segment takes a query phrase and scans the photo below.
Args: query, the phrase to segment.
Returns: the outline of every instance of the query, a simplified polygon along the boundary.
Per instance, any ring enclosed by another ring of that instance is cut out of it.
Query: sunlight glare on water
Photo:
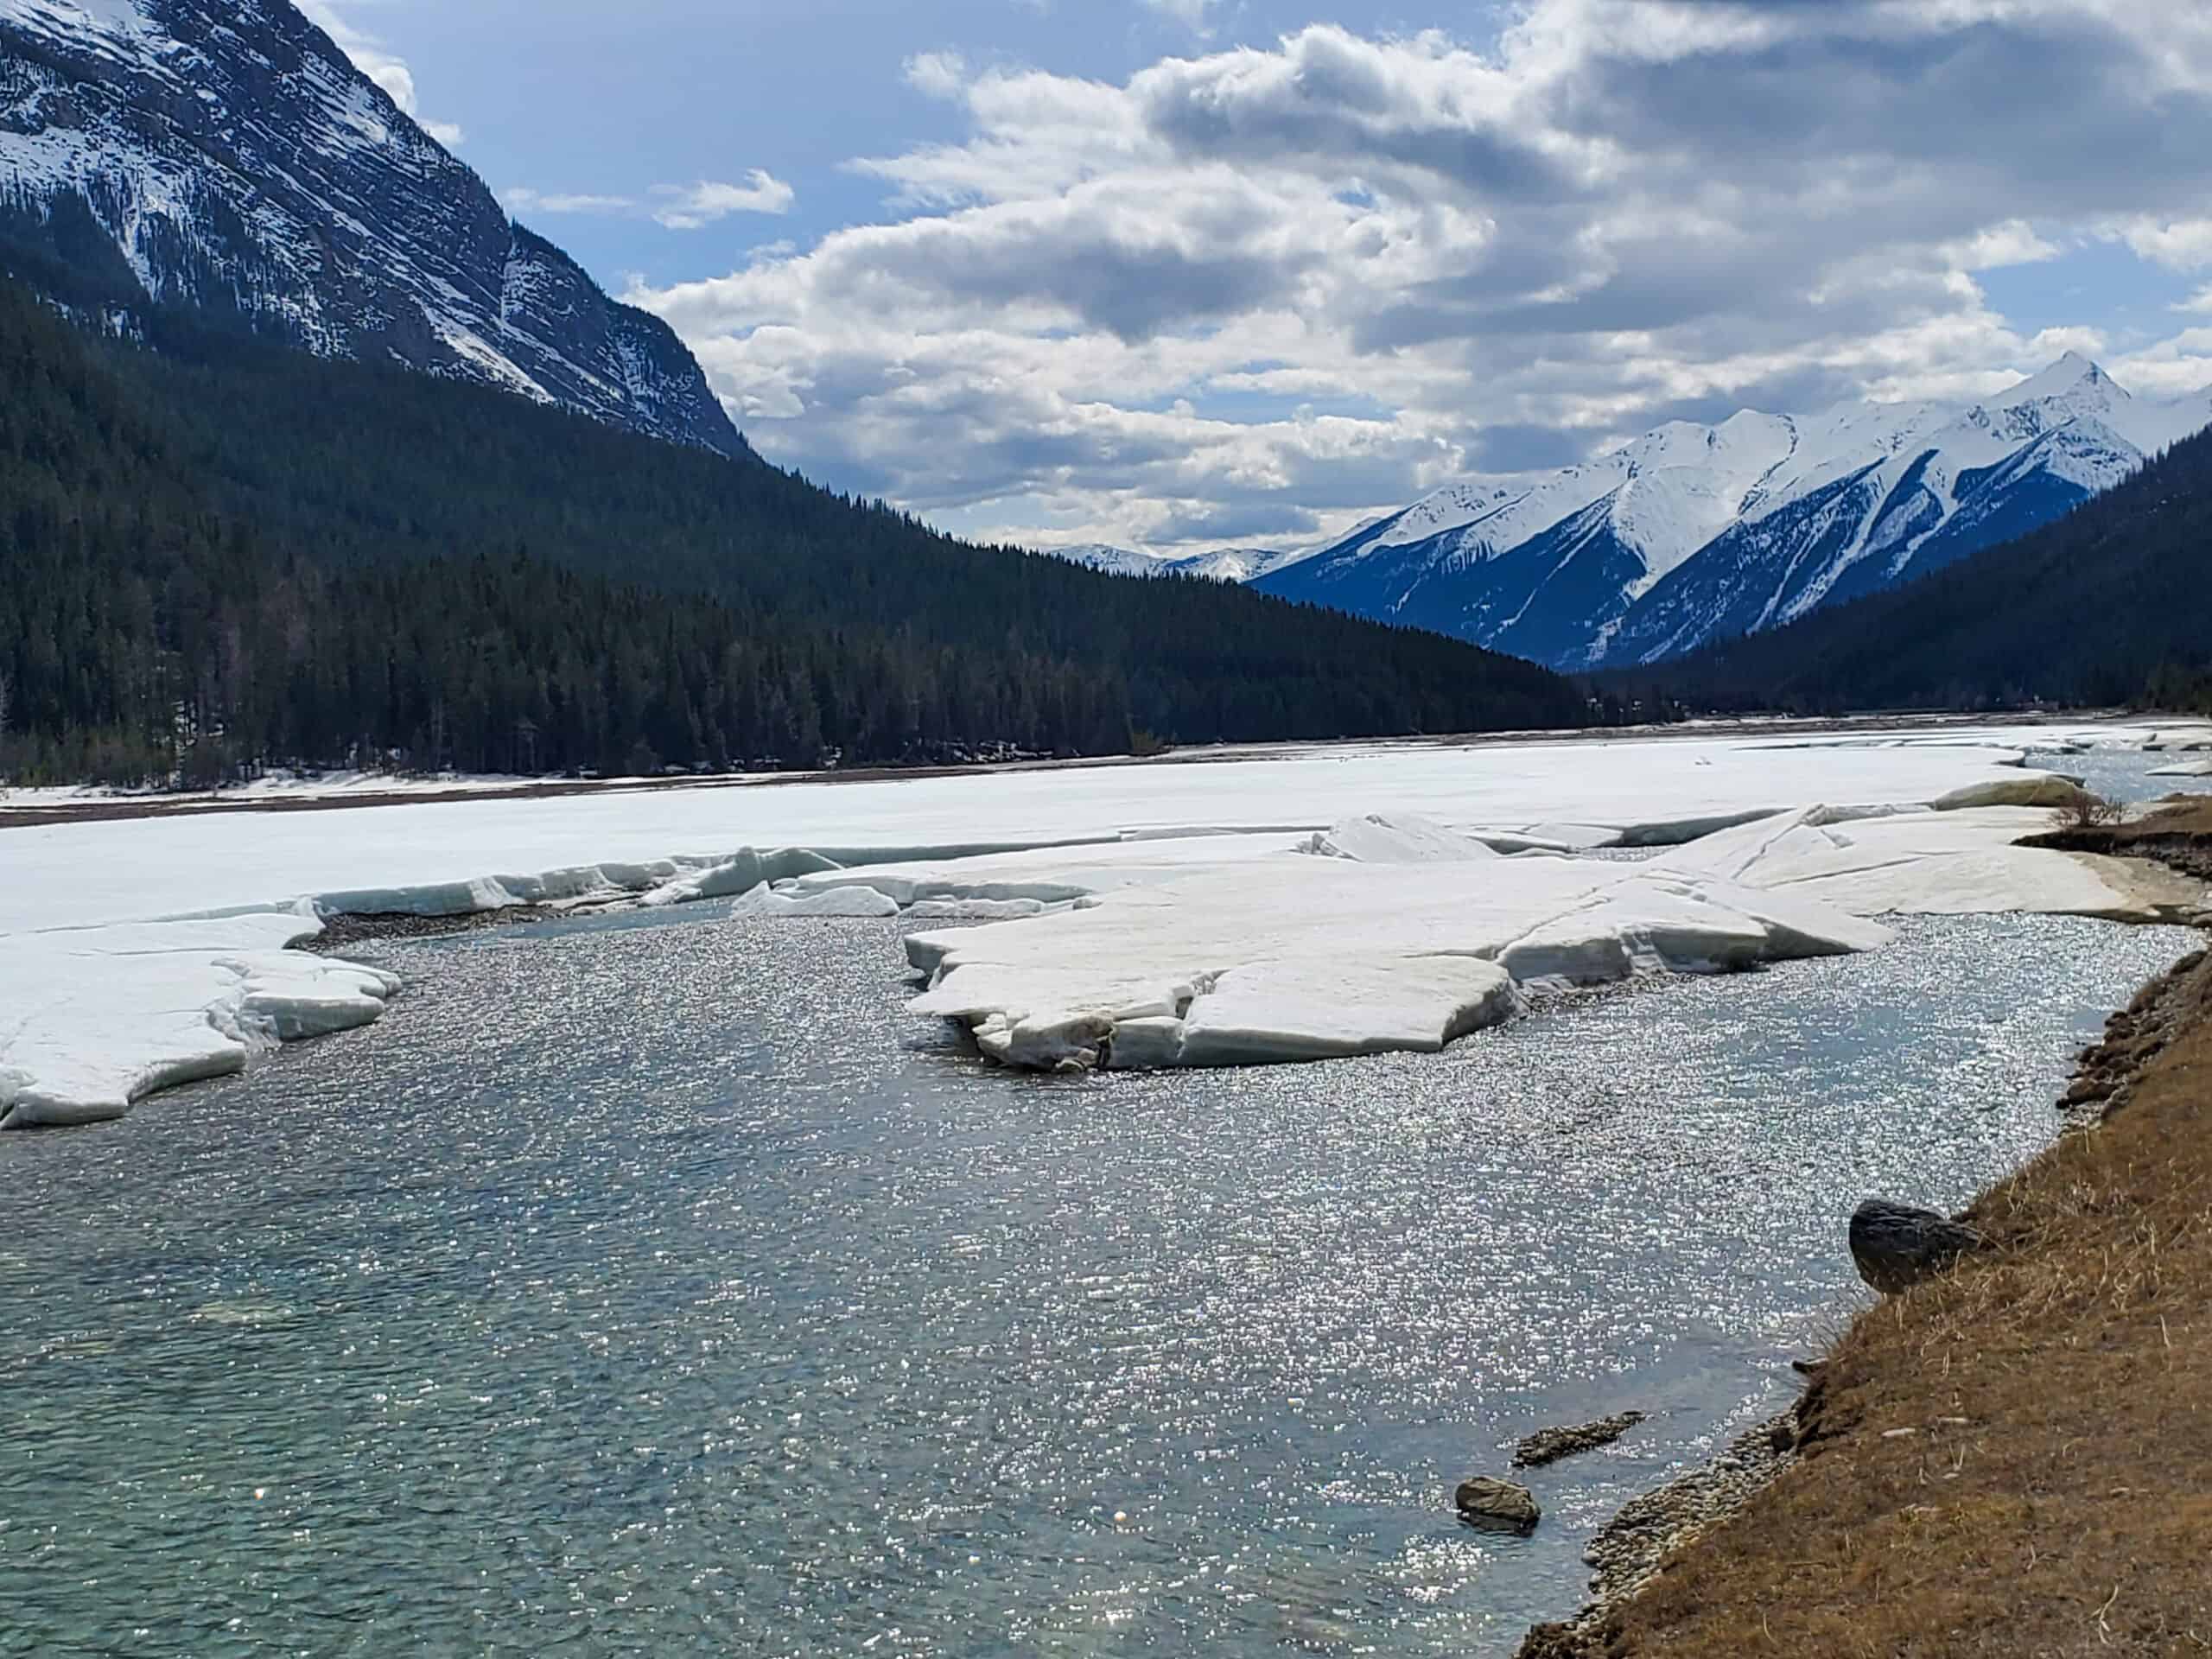
[[[767,1654],[1497,1653],[1580,1599],[1587,1536],[1620,1502],[1785,1396],[1788,1358],[1814,1351],[1859,1294],[1842,1240],[1849,1208],[1872,1191],[1949,1206],[2047,1141],[2073,1049],[2190,936],[2050,918],[1908,922],[1889,951],[1566,1000],[1443,1054],[1238,1071],[1036,1080],[992,1071],[902,1008],[894,924],[734,924],[696,912],[370,948],[410,984],[383,1027],[283,1052],[245,1077],[164,1096],[100,1130],[4,1139],[0,1332],[0,1653],[759,1653]],[[1464,1531],[1449,1492],[1530,1428],[1635,1407],[1655,1419],[1612,1450],[1535,1474],[1546,1523],[1527,1541]]]

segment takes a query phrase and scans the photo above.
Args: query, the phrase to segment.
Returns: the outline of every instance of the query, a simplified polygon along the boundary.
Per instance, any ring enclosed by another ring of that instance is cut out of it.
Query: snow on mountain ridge
[[[1973,403],[1851,404],[1806,416],[1741,410],[1714,426],[1671,422],[1609,453],[1543,477],[1478,477],[1437,490],[1375,527],[1255,581],[1267,591],[1437,630],[1566,669],[1662,659],[1729,634],[1780,625],[1821,605],[1878,589],[2033,528],[2122,480],[2162,448],[2212,423],[2212,391],[2165,401],[2134,397],[2088,359],[2070,353],[1999,395]]]
[[[1308,552],[1249,548],[1234,548],[1193,555],[1164,555],[1099,543],[1039,550],[1046,554],[1110,574],[1155,576],[1176,574],[1244,584],[1309,556]]]
[[[1165,574],[1166,564],[1151,553],[1102,543],[1086,543],[1041,550],[1049,556],[1107,574],[1149,576]]]
[[[614,302],[561,251],[512,222],[479,177],[433,140],[288,0],[0,0],[0,264],[60,302],[110,314],[148,302],[200,309],[220,327],[234,321],[322,355],[394,361],[420,371],[488,384],[653,435],[736,454],[743,446],[694,359],[662,321]]]

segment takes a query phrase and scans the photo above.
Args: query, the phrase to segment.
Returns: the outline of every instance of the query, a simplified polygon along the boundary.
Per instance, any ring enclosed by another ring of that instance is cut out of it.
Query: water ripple
[[[1810,1348],[1853,1294],[1842,1221],[1869,1190],[1949,1205],[2045,1141],[2070,1051],[2187,937],[2047,918],[1917,922],[1878,955],[1567,1000],[1446,1052],[1244,1072],[1028,1080],[986,1071],[943,1031],[905,1018],[891,925],[739,925],[692,915],[395,945],[379,953],[411,986],[382,1027],[286,1052],[248,1076],[168,1096],[111,1128],[0,1143],[0,1185],[15,1200],[0,1264],[0,1377],[11,1421],[0,1452],[0,1654],[724,1653],[922,1655],[1494,1651],[1578,1597],[1580,1543],[1617,1503],[1779,1395],[1786,1357]],[[1528,1541],[1465,1533],[1449,1520],[1449,1490],[1529,1427],[1633,1407],[1655,1421],[1610,1452],[1538,1474],[1548,1524]]]

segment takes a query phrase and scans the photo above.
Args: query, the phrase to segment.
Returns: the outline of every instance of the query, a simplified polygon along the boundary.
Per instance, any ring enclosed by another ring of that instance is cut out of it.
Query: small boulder
[[[1984,1247],[1986,1242],[1977,1230],[1934,1211],[1882,1199],[1868,1199],[1854,1211],[1849,1224],[1849,1246],[1859,1274],[1870,1286],[1884,1294],[1898,1294],[1948,1268],[1965,1255]]]
[[[1570,1456],[1608,1445],[1645,1420],[1643,1412],[1630,1411],[1584,1425],[1543,1429],[1522,1440],[1516,1447],[1512,1461],[1516,1467],[1542,1466]]]
[[[1457,1490],[1454,1502],[1463,1519],[1473,1526],[1526,1535],[1535,1530],[1541,1512],[1532,1493],[1524,1486],[1484,1476],[1465,1482]]]

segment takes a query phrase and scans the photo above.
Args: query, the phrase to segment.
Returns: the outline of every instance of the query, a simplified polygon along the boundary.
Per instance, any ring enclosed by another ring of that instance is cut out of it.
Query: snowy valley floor
[[[373,1020],[398,987],[384,972],[289,950],[335,913],[454,917],[525,905],[677,904],[734,896],[745,914],[908,916],[951,925],[910,937],[909,958],[930,981],[916,1009],[963,1020],[996,1058],[1038,1067],[1244,1064],[1441,1046],[1554,987],[1881,947],[1883,913],[2038,911],[2144,920],[2190,912],[2203,889],[2119,861],[2013,845],[2050,824],[2067,789],[2023,755],[2154,748],[2177,767],[2212,751],[2212,731],[2132,725],[1489,745],[1342,745],[1240,757],[1232,764],[1119,765],[895,779],[46,823],[0,829],[0,1126],[25,1128],[114,1118],[154,1090],[240,1068],[260,1046]],[[1605,855],[1626,847],[1668,849],[1641,861]]]

